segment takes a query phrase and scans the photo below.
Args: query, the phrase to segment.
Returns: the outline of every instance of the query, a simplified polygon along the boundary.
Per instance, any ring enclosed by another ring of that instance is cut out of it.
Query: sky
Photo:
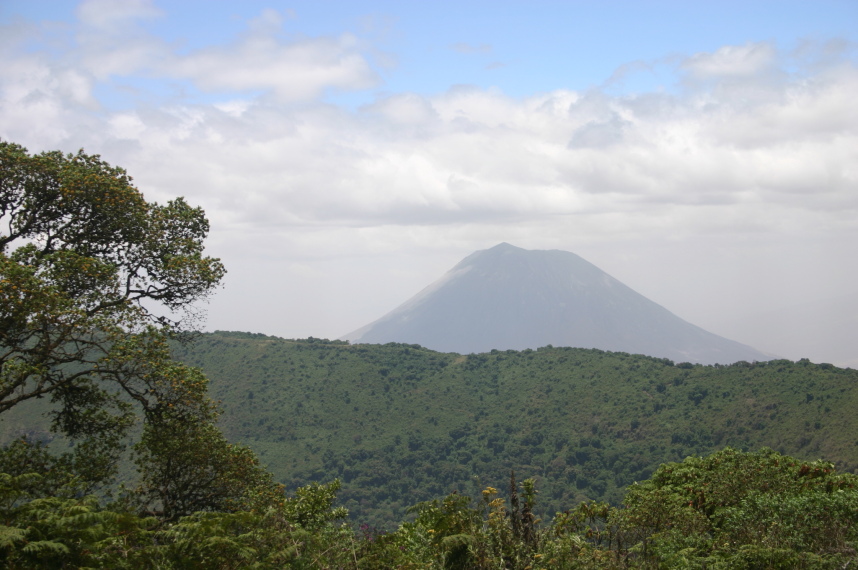
[[[576,253],[645,296],[698,326],[779,357],[858,367],[858,4],[853,0],[635,1],[298,1],[0,0],[0,138],[40,151],[89,152],[126,169],[149,201],[164,202],[179,195],[205,210],[211,222],[208,253],[223,260],[229,273],[207,306],[206,330],[241,330],[294,338],[343,336],[397,307],[474,251],[505,242],[528,249],[560,249]]]

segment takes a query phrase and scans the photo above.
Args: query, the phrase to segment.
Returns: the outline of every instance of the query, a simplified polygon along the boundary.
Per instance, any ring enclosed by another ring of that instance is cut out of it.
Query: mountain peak
[[[501,243],[493,247],[486,250],[481,251],[527,251],[523,249],[512,245],[507,242],[501,242]]]
[[[699,363],[729,363],[741,360],[766,360],[767,356],[747,346],[712,334],[683,320],[639,294],[577,255],[559,250],[526,250],[504,242],[491,248],[474,252],[414,297],[378,320],[344,337],[354,343],[375,343],[398,342],[418,344],[437,351],[465,353],[512,349],[538,348],[549,344],[635,353]]]
[[[490,248],[476,251],[465,258],[463,262],[470,260],[485,258],[491,258],[500,255],[507,255],[524,254],[529,251],[505,242],[503,242]]]

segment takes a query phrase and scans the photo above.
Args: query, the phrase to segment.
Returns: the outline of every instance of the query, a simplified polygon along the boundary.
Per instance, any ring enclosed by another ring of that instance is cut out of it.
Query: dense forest
[[[0,564],[7,568],[292,568],[537,570],[558,568],[845,568],[858,560],[858,454],[855,437],[857,371],[803,361],[700,366],[628,354],[561,348],[464,355],[436,353],[414,345],[354,345],[317,339],[287,340],[246,333],[194,334],[195,303],[208,297],[226,273],[219,260],[203,255],[209,225],[203,211],[177,199],[162,205],[146,201],[123,170],[83,152],[29,154],[23,147],[0,140]]]
[[[407,506],[457,490],[477,493],[484,485],[498,486],[510,470],[537,479],[540,490],[540,513],[544,518],[587,499],[619,503],[627,485],[648,478],[661,463],[712,452],[727,445],[751,451],[765,446],[806,459],[826,458],[847,472],[858,468],[858,433],[854,411],[858,406],[858,371],[802,361],[742,362],[727,366],[692,365],[641,356],[587,349],[556,348],[463,355],[439,353],[409,345],[354,345],[317,339],[287,340],[256,334],[221,332],[201,335],[195,342],[175,349],[176,358],[203,369],[211,381],[211,395],[223,403],[222,429],[230,439],[248,445],[288,488],[339,478],[343,485],[339,495],[355,521],[387,529],[402,520]]]
[[[620,506],[588,501],[558,513],[547,523],[534,516],[539,491],[531,478],[518,483],[512,475],[504,497],[496,488],[487,487],[473,497],[457,492],[411,506],[412,519],[390,532],[345,523],[346,509],[334,507],[338,483],[301,487],[294,495],[261,508],[199,512],[169,522],[134,512],[119,504],[100,505],[93,497],[46,496],[38,474],[0,475],[0,559],[7,568],[122,568],[232,569],[236,568],[532,570],[606,568],[843,569],[858,559],[858,475],[837,473],[832,464],[822,461],[805,462],[767,449],[747,454],[727,448],[707,457],[693,457],[660,466],[651,479],[630,486]]]

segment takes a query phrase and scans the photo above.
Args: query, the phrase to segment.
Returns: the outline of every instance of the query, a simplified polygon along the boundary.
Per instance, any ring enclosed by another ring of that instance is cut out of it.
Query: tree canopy
[[[342,523],[345,509],[333,507],[339,483],[308,485],[266,509],[195,513],[163,526],[154,518],[105,509],[89,498],[57,497],[19,502],[39,476],[0,474],[0,536],[0,562],[11,568],[78,567],[141,568],[287,568],[536,570],[693,568],[698,569],[839,569],[851,567],[858,558],[858,476],[837,472],[825,461],[806,462],[765,449],[748,454],[728,448],[711,455],[662,465],[653,477],[629,488],[621,507],[587,501],[557,514],[545,523],[531,516],[538,496],[533,479],[517,484],[511,476],[508,496],[489,486],[475,500],[459,492],[412,506],[413,518],[387,534],[364,524],[354,529]]]
[[[0,464],[11,477],[37,473],[39,483],[28,492],[43,496],[75,496],[91,492],[114,476],[127,434],[141,409],[144,420],[141,439],[134,447],[140,478],[135,499],[140,509],[166,520],[201,510],[231,510],[283,494],[250,450],[228,443],[216,426],[218,406],[208,398],[206,377],[198,370],[172,360],[169,342],[192,330],[198,315],[193,304],[212,294],[226,272],[219,259],[204,255],[204,242],[210,227],[203,211],[178,198],[163,205],[147,202],[124,170],[110,165],[95,155],[48,152],[31,155],[21,145],[0,141],[0,414],[34,398],[51,398],[52,430],[76,442],[71,452],[48,454],[41,442],[24,439],[4,448]]]
[[[163,205],[146,202],[126,172],[82,151],[74,155],[51,151],[31,156],[22,146],[0,141],[0,367],[0,413],[30,398],[50,396],[63,408],[57,419],[57,427],[72,434],[86,427],[77,422],[83,411],[115,401],[112,390],[118,388],[148,407],[164,388],[154,384],[153,363],[158,363],[160,332],[179,329],[193,314],[191,304],[210,295],[226,272],[219,260],[202,255],[209,225],[203,211],[178,198]]]
[[[157,370],[170,361],[163,335],[182,326],[192,314],[191,305],[211,293],[226,272],[219,260],[202,255],[209,226],[203,211],[177,199],[163,206],[145,201],[126,172],[82,151],[72,156],[57,151],[31,155],[18,144],[0,141],[0,414],[28,399],[50,396],[57,405],[53,427],[72,437],[120,432],[129,425],[128,397],[141,403],[147,412],[171,399],[182,399]]]

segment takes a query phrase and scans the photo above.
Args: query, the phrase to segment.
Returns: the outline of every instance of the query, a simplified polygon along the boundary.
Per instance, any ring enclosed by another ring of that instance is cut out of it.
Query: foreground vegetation
[[[6,568],[229,568],[478,569],[677,568],[844,568],[858,560],[858,476],[837,473],[832,464],[821,461],[805,462],[767,450],[746,454],[728,448],[704,458],[694,457],[661,466],[649,480],[630,486],[620,507],[588,501],[556,515],[550,523],[542,523],[533,514],[539,496],[532,479],[517,485],[513,476],[505,497],[489,486],[476,499],[457,493],[412,506],[413,519],[386,534],[365,526],[353,528],[344,522],[346,511],[333,506],[338,483],[300,488],[294,497],[236,513],[201,512],[170,522],[143,516],[115,505],[102,506],[92,497],[39,496],[39,474],[0,475],[0,560]]]
[[[163,205],[146,201],[125,171],[92,155],[49,152],[31,155],[20,145],[0,140],[0,413],[5,423],[39,408],[45,415],[4,443],[0,456],[0,543],[7,566],[64,567],[88,566],[91,552],[105,552],[94,540],[102,528],[146,528],[145,514],[163,526],[196,512],[241,512],[275,504],[283,498],[283,491],[248,448],[229,443],[217,426],[219,407],[207,394],[208,382],[201,371],[172,360],[170,342],[181,342],[196,324],[194,305],[216,289],[225,272],[219,260],[204,255],[204,243],[209,227],[203,211],[178,198]],[[113,485],[130,445],[133,476],[125,488],[115,489]],[[117,510],[104,510],[92,496],[117,497]],[[46,442],[56,437],[68,445],[47,447]],[[32,432],[41,422],[46,438]]]

